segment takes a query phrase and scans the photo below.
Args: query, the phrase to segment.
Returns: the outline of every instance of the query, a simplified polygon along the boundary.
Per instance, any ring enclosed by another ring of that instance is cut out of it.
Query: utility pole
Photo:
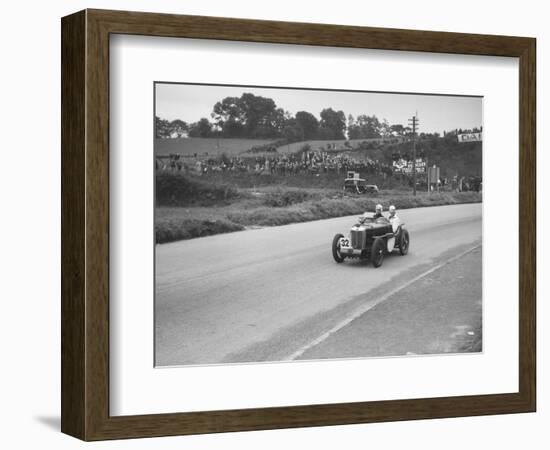
[[[413,195],[416,196],[416,132],[419,124],[419,120],[416,113],[412,118],[408,120],[409,123],[412,127],[412,131],[413,153],[413,164],[412,168],[413,176]]]

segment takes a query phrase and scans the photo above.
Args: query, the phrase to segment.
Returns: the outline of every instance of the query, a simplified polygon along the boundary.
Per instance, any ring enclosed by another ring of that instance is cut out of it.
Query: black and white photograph
[[[550,175],[550,152],[538,150],[550,147],[550,82],[550,42],[547,3],[527,0],[520,3],[465,1],[449,9],[437,1],[354,2],[210,0],[131,2],[126,0],[5,2],[2,15],[3,85],[2,259],[3,341],[1,448],[51,450],[115,450],[362,450],[366,447],[413,450],[548,450],[550,391],[543,386],[550,373],[550,276]]]
[[[482,243],[483,152],[483,96],[424,93],[327,90],[313,88],[222,85],[158,81],[154,85],[154,141],[155,235],[154,364],[158,367],[231,364],[459,354],[483,352]]]

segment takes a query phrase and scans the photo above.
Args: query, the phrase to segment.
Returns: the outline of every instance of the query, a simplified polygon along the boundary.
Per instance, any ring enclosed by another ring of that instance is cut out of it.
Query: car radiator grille
[[[364,231],[352,230],[351,230],[350,234],[352,247],[355,249],[363,249],[364,247],[364,242],[366,233]]]

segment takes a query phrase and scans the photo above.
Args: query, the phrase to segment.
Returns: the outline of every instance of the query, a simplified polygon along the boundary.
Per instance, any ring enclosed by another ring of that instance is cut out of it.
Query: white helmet
[[[397,208],[393,205],[390,205],[389,208],[389,212],[391,213],[395,213],[396,209]]]
[[[383,211],[383,208],[381,204],[377,204],[375,208],[376,211]]]

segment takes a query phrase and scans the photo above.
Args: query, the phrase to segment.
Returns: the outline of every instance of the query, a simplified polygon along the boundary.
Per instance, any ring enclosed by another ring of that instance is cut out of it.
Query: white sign
[[[393,162],[393,168],[394,172],[399,173],[411,174],[413,171],[413,161],[402,159]],[[426,169],[426,161],[420,158],[417,158],[416,163],[416,173],[424,173]]]
[[[476,133],[471,133],[459,134],[457,135],[459,143],[469,142],[482,141],[482,134],[483,133],[480,132]]]

